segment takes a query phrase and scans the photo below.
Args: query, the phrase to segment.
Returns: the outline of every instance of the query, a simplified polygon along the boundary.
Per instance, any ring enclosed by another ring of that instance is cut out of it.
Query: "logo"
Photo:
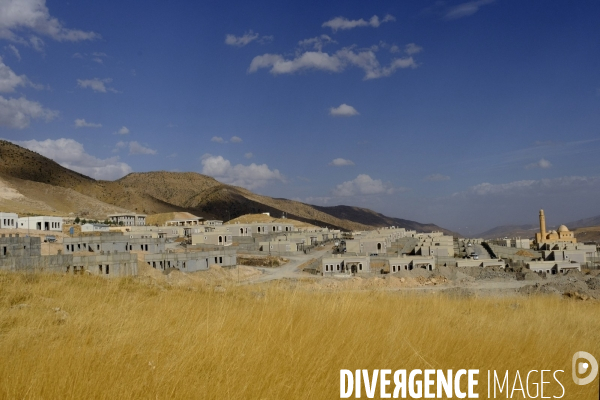
[[[592,382],[596,377],[598,373],[598,363],[596,359],[590,354],[583,351],[579,351],[573,355],[572,364],[572,377],[575,384],[580,385],[586,385]],[[579,378],[579,376],[582,376],[589,372],[588,376],[584,378]]]

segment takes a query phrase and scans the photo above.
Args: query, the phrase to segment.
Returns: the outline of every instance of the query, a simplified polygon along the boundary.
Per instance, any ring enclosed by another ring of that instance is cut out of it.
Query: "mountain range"
[[[274,198],[256,194],[246,189],[221,183],[211,177],[192,172],[155,172],[133,173],[115,181],[96,180],[62,166],[47,157],[7,141],[0,141],[0,209],[5,212],[16,212],[23,215],[41,214],[50,215],[74,215],[87,218],[104,219],[107,214],[129,211],[148,214],[175,212],[188,212],[209,219],[229,220],[245,214],[269,212],[274,216],[280,216],[285,212],[287,217],[321,226],[350,230],[362,230],[388,226],[396,226],[421,232],[442,231],[448,234],[459,235],[434,224],[389,217],[369,209],[343,205],[328,207],[316,206],[282,198]]]

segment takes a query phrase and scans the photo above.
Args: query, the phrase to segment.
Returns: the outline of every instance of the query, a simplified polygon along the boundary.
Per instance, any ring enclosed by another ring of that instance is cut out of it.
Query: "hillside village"
[[[572,232],[564,225],[557,230],[546,231],[545,216],[542,209],[539,216],[540,227],[535,239],[501,238],[492,240],[453,237],[440,232],[420,232],[392,226],[373,230],[348,231],[318,226],[287,218],[276,218],[267,213],[245,215],[227,222],[199,217],[185,212],[149,215],[133,213],[108,214],[103,223],[50,216],[20,217],[14,213],[0,213],[0,269],[9,271],[96,275],[108,278],[144,275],[153,270],[166,276],[175,271],[186,274],[201,274],[213,268],[236,269],[243,260],[254,259],[254,270],[249,279],[260,282],[278,279],[333,279],[336,285],[344,285],[348,278],[376,279],[421,277],[414,282],[437,286],[450,280],[449,270],[467,276],[501,277],[509,281],[537,281],[592,270],[591,279],[600,265],[600,256],[597,245],[578,243]],[[285,260],[280,268],[261,268],[261,262],[274,258]],[[523,285],[509,286],[516,290]]]

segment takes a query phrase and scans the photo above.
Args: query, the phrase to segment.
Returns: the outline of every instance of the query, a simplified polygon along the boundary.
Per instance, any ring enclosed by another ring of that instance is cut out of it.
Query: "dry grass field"
[[[571,380],[571,358],[575,351],[584,350],[596,355],[600,354],[600,305],[596,302],[580,302],[552,297],[468,298],[388,292],[343,292],[309,291],[300,283],[283,282],[267,286],[228,287],[224,290],[204,285],[174,287],[141,279],[106,280],[88,276],[28,275],[1,273],[0,281],[0,399],[147,399],[188,398],[211,399],[339,399],[339,369],[440,369],[479,368],[479,398],[487,398],[486,370],[511,371],[511,383],[517,368],[524,378],[530,369],[565,370],[558,375],[566,390],[565,399],[597,399],[598,383],[578,388]],[[550,384],[545,395],[561,395],[560,387]]]

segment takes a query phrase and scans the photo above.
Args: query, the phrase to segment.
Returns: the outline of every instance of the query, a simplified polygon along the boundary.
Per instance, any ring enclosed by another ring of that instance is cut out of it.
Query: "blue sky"
[[[88,1],[0,0],[0,135],[94,178],[117,179],[132,171],[197,171],[269,196],[290,198],[318,205],[346,204],[368,207],[391,216],[434,223],[469,235],[497,225],[536,222],[538,209],[544,208],[550,225],[600,214],[600,72],[600,4],[593,2],[482,0],[471,1],[217,2],[178,2]]]

